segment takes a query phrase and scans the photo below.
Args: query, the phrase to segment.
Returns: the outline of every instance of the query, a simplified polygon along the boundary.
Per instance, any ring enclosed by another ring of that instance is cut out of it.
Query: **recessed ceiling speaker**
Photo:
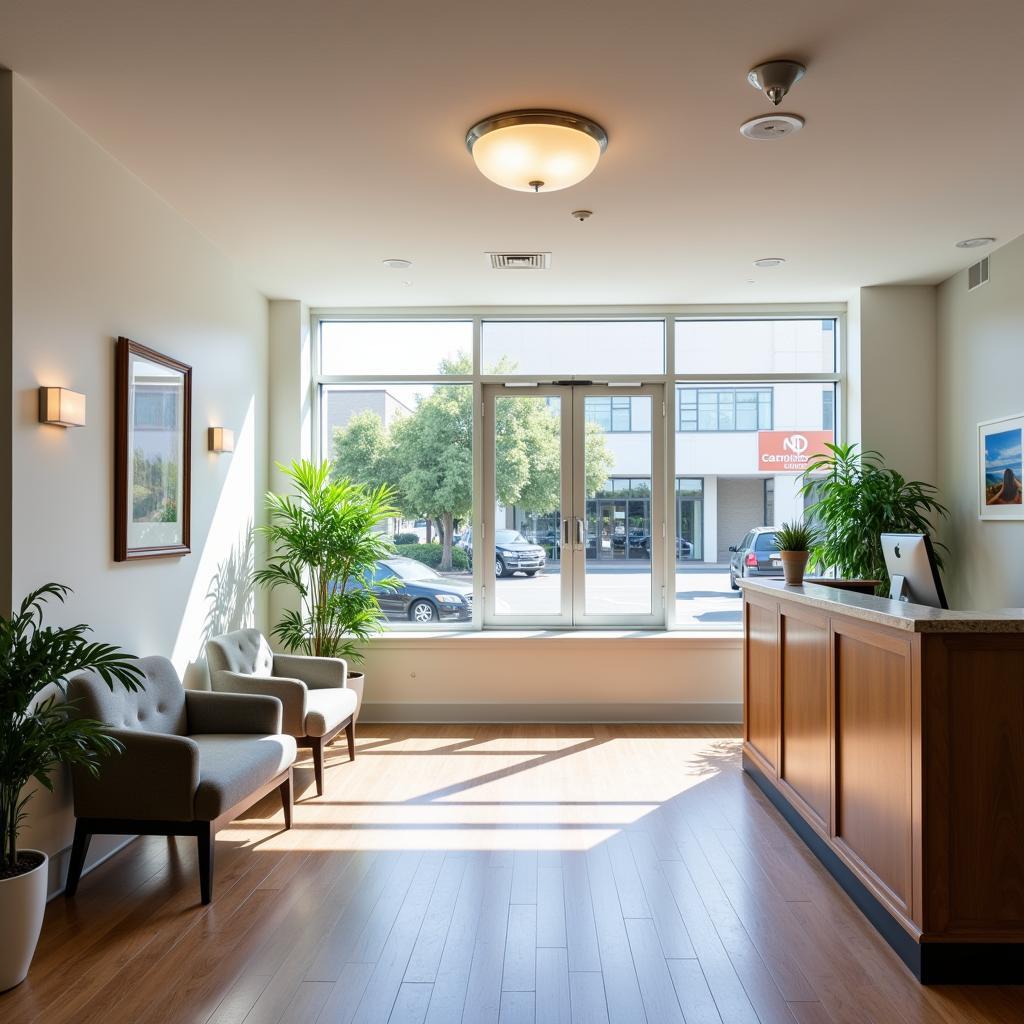
[[[806,69],[804,65],[793,60],[783,59],[763,63],[750,70],[747,77],[751,85],[764,93],[773,105],[777,107],[795,83],[804,76]]]
[[[750,119],[740,126],[740,133],[745,137],[753,140],[764,141],[777,140],[796,133],[804,126],[804,119],[798,115],[788,114],[773,114]]]

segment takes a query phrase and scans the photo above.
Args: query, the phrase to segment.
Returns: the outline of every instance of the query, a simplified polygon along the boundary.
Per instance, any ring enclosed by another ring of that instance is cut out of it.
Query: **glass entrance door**
[[[546,385],[532,387],[486,386],[484,392],[484,519],[474,555],[483,559],[483,620],[490,625],[523,626],[619,625],[652,626],[663,624],[664,499],[656,466],[661,466],[664,413],[658,386]]]

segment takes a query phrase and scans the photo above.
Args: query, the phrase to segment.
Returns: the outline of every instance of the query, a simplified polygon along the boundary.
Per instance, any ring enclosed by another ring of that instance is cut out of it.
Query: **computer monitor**
[[[944,609],[948,607],[930,538],[923,533],[882,533],[881,542],[887,570],[890,576],[890,598]]]

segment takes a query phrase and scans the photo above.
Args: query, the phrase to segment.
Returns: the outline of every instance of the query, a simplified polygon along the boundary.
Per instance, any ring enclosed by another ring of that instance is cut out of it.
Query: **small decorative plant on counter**
[[[935,519],[949,517],[948,509],[937,500],[937,487],[924,482],[908,480],[895,470],[885,465],[884,457],[877,451],[860,451],[856,444],[827,444],[825,453],[813,457],[804,472],[801,493],[813,501],[805,510],[819,531],[809,564],[815,570],[834,570],[842,578],[881,581],[875,593],[885,594],[890,584],[879,536],[884,532],[933,534]],[[936,561],[942,566],[940,551],[946,550],[944,545],[936,543]]]
[[[35,789],[28,786],[33,780],[47,790],[53,791],[52,773],[59,764],[76,764],[98,774],[101,757],[121,750],[120,743],[105,733],[100,722],[68,715],[64,697],[69,676],[91,669],[112,688],[118,683],[130,690],[141,689],[141,675],[134,658],[113,645],[87,641],[89,626],[43,627],[44,604],[51,599],[63,603],[71,590],[65,585],[50,583],[29,594],[10,618],[0,617],[0,850],[0,992],[17,984],[25,978],[39,936],[47,889],[47,857],[42,851],[19,849],[18,837]]]
[[[776,541],[782,560],[786,585],[802,585],[811,550],[817,542],[817,532],[801,519],[781,524],[776,533]]]

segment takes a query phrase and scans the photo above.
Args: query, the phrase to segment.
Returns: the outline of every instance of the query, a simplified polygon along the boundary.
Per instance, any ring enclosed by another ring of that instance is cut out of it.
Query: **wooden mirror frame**
[[[190,553],[191,485],[191,425],[192,367],[124,337],[117,339],[115,385],[114,560],[118,562],[145,558],[181,556]],[[131,435],[129,417],[130,361],[134,355],[181,373],[184,380],[182,415],[181,508],[181,538],[180,543],[142,547],[128,547],[128,476]]]

